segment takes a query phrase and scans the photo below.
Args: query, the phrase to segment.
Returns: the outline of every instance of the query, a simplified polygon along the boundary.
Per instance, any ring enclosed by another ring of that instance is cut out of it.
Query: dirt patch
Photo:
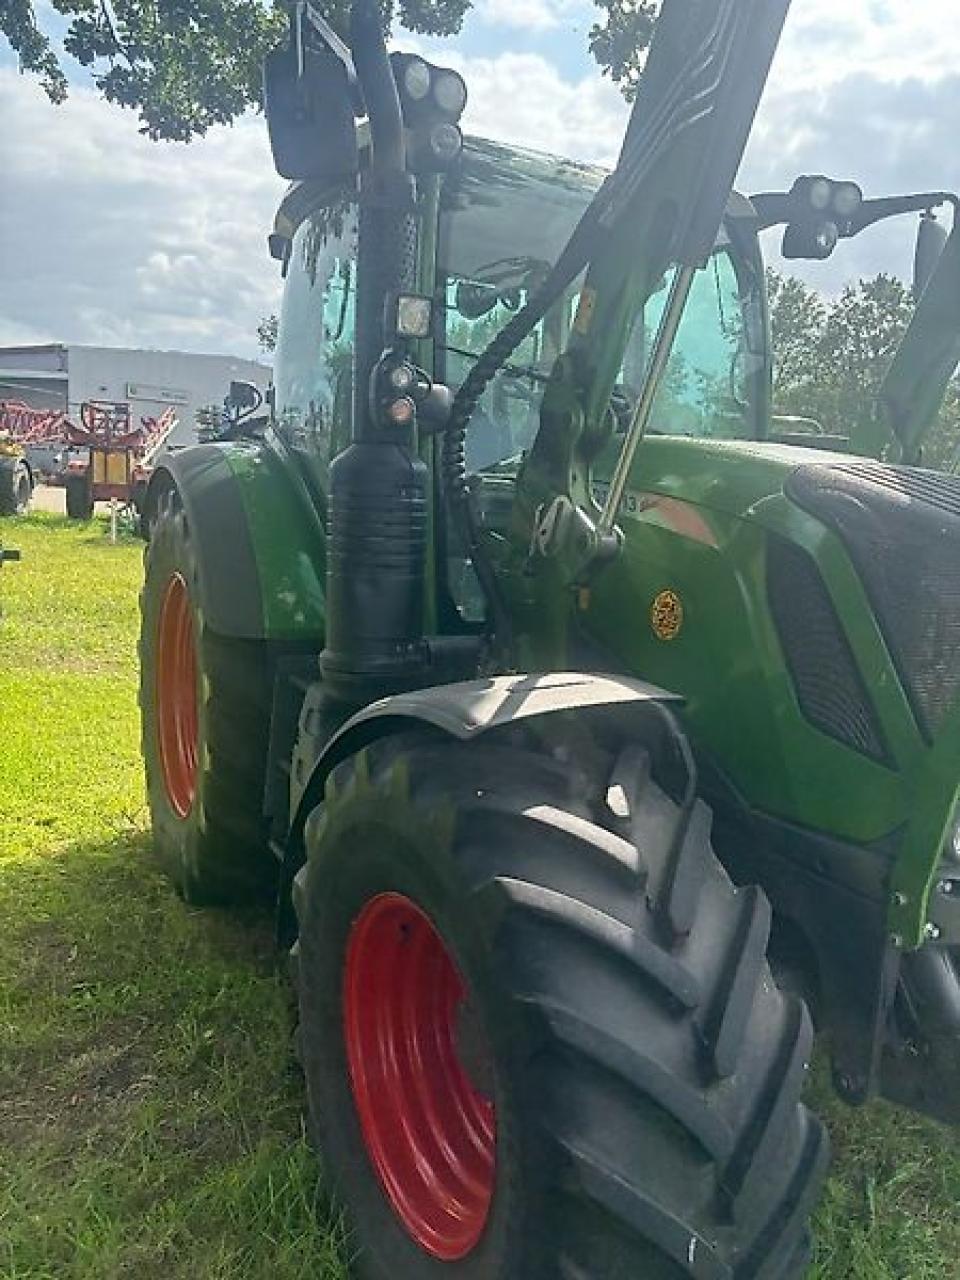
[[[7,1053],[0,1074],[0,1147],[8,1152],[22,1149],[40,1140],[53,1139],[58,1146],[86,1142],[95,1131],[115,1132],[127,1113],[156,1087],[155,1045],[145,1022],[135,1018],[102,1023],[86,1042],[69,1046],[59,1043],[54,1047],[33,1047]]]

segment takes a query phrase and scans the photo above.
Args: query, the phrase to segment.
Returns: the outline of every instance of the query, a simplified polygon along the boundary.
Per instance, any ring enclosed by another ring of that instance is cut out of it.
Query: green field
[[[301,1084],[289,1053],[291,1013],[283,968],[272,952],[269,920],[190,910],[166,886],[151,860],[139,760],[136,697],[136,631],[142,546],[131,539],[111,547],[102,524],[72,525],[57,516],[37,516],[25,521],[0,520],[0,538],[23,549],[24,561],[0,573],[0,1032],[0,1279],[109,1280],[113,1277],[331,1279],[345,1275],[338,1231],[301,1128]],[[960,1142],[954,1133],[877,1104],[858,1114],[845,1110],[818,1084],[811,1100],[829,1122],[837,1157],[818,1223],[817,1280],[955,1280],[960,1273]]]

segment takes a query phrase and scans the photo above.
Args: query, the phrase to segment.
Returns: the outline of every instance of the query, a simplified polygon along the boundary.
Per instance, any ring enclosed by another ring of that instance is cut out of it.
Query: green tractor
[[[299,992],[298,1044],[314,1131],[352,1231],[357,1272],[369,1280],[679,1277],[790,1280],[810,1261],[809,1220],[829,1157],[823,1127],[800,1102],[817,1025],[842,1095],[854,1104],[880,1094],[947,1121],[960,1120],[960,482],[915,465],[960,352],[960,239],[924,217],[920,255],[929,281],[884,390],[883,405],[846,440],[772,414],[770,339],[759,232],[782,224],[787,253],[819,258],[879,218],[956,203],[946,192],[878,201],[818,176],[751,200],[730,192],[790,0],[665,0],[616,169],[611,173],[462,136],[463,79],[416,56],[386,52],[375,0],[353,0],[348,45],[309,4],[296,5],[288,44],[267,59],[264,96],[276,164],[291,182],[269,242],[286,278],[270,415],[238,420],[227,439],[171,454],[151,477],[141,648],[143,748],[156,845],[181,893],[196,903],[272,898]]]

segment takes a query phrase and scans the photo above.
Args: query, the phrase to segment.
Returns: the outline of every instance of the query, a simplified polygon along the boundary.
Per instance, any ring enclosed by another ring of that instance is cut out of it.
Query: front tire
[[[206,623],[200,573],[188,523],[175,490],[161,496],[150,541],[145,550],[145,580],[141,596],[140,683],[142,746],[155,847],[168,874],[188,901],[210,904],[266,899],[275,889],[278,864],[270,851],[263,802],[271,703],[270,673],[265,643],[219,637]]]
[[[678,1280],[795,1280],[809,1262],[807,1218],[825,1169],[828,1147],[821,1126],[799,1102],[813,1037],[802,1003],[778,991],[764,957],[771,913],[759,889],[734,889],[709,846],[709,812],[699,801],[678,805],[663,790],[646,752],[628,743],[584,751],[582,741],[540,743],[529,728],[465,743],[419,735],[377,743],[338,767],[306,829],[308,860],[294,883],[300,934],[294,953],[301,1014],[300,1046],[315,1133],[346,1208],[363,1280]],[[614,783],[629,796],[629,817],[615,817],[606,800]]]

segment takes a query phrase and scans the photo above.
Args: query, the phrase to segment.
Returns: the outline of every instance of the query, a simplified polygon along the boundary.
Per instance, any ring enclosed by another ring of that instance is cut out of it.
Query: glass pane
[[[746,438],[753,436],[749,391],[750,358],[745,340],[744,313],[737,276],[728,252],[716,252],[706,268],[696,275],[661,391],[657,397],[649,429],[651,433],[717,439]],[[665,307],[673,277],[672,271],[651,299],[637,323],[622,367],[622,385],[628,396],[635,397],[642,383],[643,374]]]
[[[303,224],[295,234],[283,298],[275,364],[276,416],[278,428],[290,445],[308,455],[323,477],[330,459],[349,439],[351,412],[351,366],[355,319],[355,216],[352,210],[335,215],[325,209]]]
[[[539,409],[544,386],[560,348],[561,336],[556,324],[564,309],[560,304],[524,340],[492,380],[473,415],[467,438],[467,470],[515,470],[523,451],[530,447],[539,425]],[[462,384],[479,355],[522,305],[548,268],[545,264],[522,259],[495,263],[471,276],[453,276],[447,280],[445,296],[445,363],[447,383],[455,389]]]

